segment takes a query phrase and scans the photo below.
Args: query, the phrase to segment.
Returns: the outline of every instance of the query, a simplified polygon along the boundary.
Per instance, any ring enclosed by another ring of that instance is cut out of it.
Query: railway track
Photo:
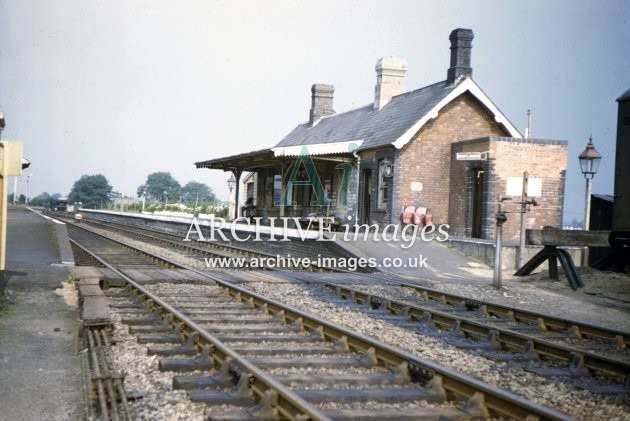
[[[445,331],[450,331],[451,336],[444,339],[463,347],[482,350],[490,358],[509,360],[536,360],[542,357],[549,360],[566,363],[567,367],[556,369],[535,369],[537,373],[544,376],[559,375],[584,375],[589,373],[606,378],[618,384],[601,387],[586,383],[587,387],[594,392],[625,393],[630,382],[630,334],[596,326],[468,298],[405,282],[388,282],[386,290],[381,288],[384,295],[369,292],[369,288],[355,289],[334,282],[326,284],[327,288],[344,298],[360,304],[366,304],[374,309],[378,308],[391,315],[400,315],[404,323],[408,321],[416,322],[411,327],[425,334],[444,336]],[[332,279],[358,278],[369,283],[370,275],[344,273],[323,275]],[[302,281],[309,279],[320,282],[323,276],[300,273],[294,276],[289,273],[289,277]],[[134,235],[139,235],[140,229],[133,229]]]
[[[84,227],[91,227],[113,233],[117,233],[129,238],[157,245],[177,251],[184,254],[189,257],[200,259],[204,257],[216,257],[231,258],[244,256],[253,257],[268,257],[267,255],[237,248],[229,245],[192,240],[189,242],[182,241],[182,236],[163,232],[146,230],[128,226],[122,226],[119,224],[108,224],[98,221],[88,221],[84,220],[80,225]],[[54,216],[59,220],[66,222],[69,226],[79,228],[74,222],[74,220],[68,217]]]
[[[551,361],[564,363],[565,367],[558,369],[536,369],[532,371],[542,376],[563,375],[585,376],[589,374],[604,378],[613,383],[607,387],[585,384],[593,393],[606,390],[610,393],[629,393],[630,375],[630,334],[601,327],[463,297],[408,283],[391,281],[384,286],[376,285],[369,275],[327,274],[324,281],[321,275],[315,278],[303,273],[299,280],[303,282],[308,279],[323,284],[327,290],[341,298],[383,312],[386,318],[393,320],[391,316],[397,316],[401,324],[426,335],[440,336],[453,345],[482,351],[490,359],[527,362],[543,358]],[[295,278],[294,274],[286,273],[284,277]],[[356,279],[348,283],[348,279]]]
[[[183,240],[182,235],[163,231],[136,227],[119,223],[107,223],[97,220],[83,220],[82,224],[122,235],[126,237],[168,248],[185,254],[189,257],[200,259],[205,257],[222,258],[231,265],[224,268],[230,268],[244,269],[243,265],[234,266],[238,260],[235,259],[244,257],[262,260],[274,260],[278,257],[274,254],[250,250],[223,242],[200,241],[196,239]],[[319,272],[326,271],[340,271],[339,269],[318,265],[316,261],[311,261],[307,266],[299,265],[296,269]],[[71,218],[57,217],[62,221],[69,223],[75,222]]]
[[[143,286],[123,272],[131,265],[128,256],[123,259],[124,268],[116,269],[116,254],[101,250],[111,263],[100,257],[95,257],[127,281],[130,296],[122,296],[117,304],[113,298],[113,309],[135,313],[125,319],[141,341],[156,343],[175,342],[174,346],[162,346],[152,351],[164,356],[159,365],[164,370],[203,370],[202,374],[174,377],[174,387],[201,389],[190,393],[192,399],[209,403],[211,409],[220,407],[222,416],[232,419],[252,418],[323,419],[416,419],[429,417],[464,418],[469,419],[489,416],[510,418],[567,419],[563,414],[406,352],[259,295],[206,273],[209,282],[203,286],[183,283]],[[196,354],[185,358],[166,358],[164,354]],[[77,238],[72,228],[71,238]]]

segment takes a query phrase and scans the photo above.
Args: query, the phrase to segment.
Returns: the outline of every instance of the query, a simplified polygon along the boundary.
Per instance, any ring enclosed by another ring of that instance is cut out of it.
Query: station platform
[[[415,277],[439,281],[455,281],[465,279],[483,283],[488,278],[469,272],[466,268],[486,267],[486,265],[447,246],[443,243],[435,241],[423,241],[419,236],[412,241],[374,241],[373,236],[363,239],[361,233],[359,241],[348,241],[341,235],[337,236],[337,243],[355,256],[365,258],[374,258],[379,265],[377,269],[381,272]]]
[[[9,208],[7,216],[7,236],[6,269],[0,279],[0,419],[25,420],[45,419],[50,420],[85,419],[85,409],[84,376],[78,343],[78,330],[79,322],[77,309],[68,304],[58,290],[69,276],[68,266],[72,263],[72,255],[64,225],[57,224],[38,213],[24,208]]]

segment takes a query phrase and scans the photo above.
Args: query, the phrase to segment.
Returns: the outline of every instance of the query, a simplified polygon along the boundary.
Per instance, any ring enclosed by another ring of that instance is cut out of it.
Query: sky
[[[445,79],[450,57],[448,34],[457,27],[470,28],[474,33],[472,56],[473,78],[512,123],[524,134],[528,109],[532,110],[532,138],[565,140],[569,142],[564,221],[583,218],[585,180],[579,170],[578,158],[590,135],[604,159],[592,185],[594,194],[612,194],[617,110],[616,99],[630,88],[630,9],[626,0],[443,1],[393,0],[250,1],[78,0],[0,0],[0,108],[7,123],[1,139],[23,141],[25,155],[33,163],[18,180],[18,193],[33,197],[43,192],[67,194],[82,175],[104,174],[115,190],[133,197],[151,172],[168,171],[183,185],[191,179],[208,184],[220,199],[228,199],[227,172],[195,168],[194,162],[272,147],[297,125],[308,120],[311,84],[324,83],[335,85],[334,110],[341,112],[373,102],[376,77],[374,67],[379,58],[391,56],[407,59],[406,89],[410,91]],[[9,180],[9,192],[13,192],[13,180]]]

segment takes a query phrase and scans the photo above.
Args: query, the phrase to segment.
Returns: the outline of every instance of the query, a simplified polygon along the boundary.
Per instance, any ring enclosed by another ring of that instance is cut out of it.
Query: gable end
[[[480,102],[493,116],[495,121],[503,126],[509,135],[514,138],[521,139],[522,135],[509,121],[489,98],[478,86],[471,78],[465,78],[459,85],[412,126],[401,136],[391,143],[398,149],[403,148],[424,125],[429,121],[436,118],[441,110],[448,104],[467,91]]]

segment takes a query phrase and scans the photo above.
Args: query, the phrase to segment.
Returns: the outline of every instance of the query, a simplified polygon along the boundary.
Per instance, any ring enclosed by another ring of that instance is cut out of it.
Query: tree
[[[69,195],[68,200],[69,204],[72,204],[76,202],[82,202],[82,206],[86,208],[97,208],[108,201],[108,196],[112,190],[112,186],[110,186],[107,179],[103,175],[97,174],[99,175],[82,175],[80,179],[75,182]]]
[[[137,188],[137,196],[141,198],[146,187],[147,199],[152,200],[174,202],[179,199],[181,191],[181,186],[177,180],[175,180],[169,172],[156,172],[149,175],[145,183]]]
[[[52,196],[46,192],[45,192],[29,200],[29,203],[33,206],[39,206],[48,207],[52,198]]]
[[[189,204],[197,204],[203,202],[212,202],[215,198],[209,186],[205,184],[195,181],[190,181],[181,189],[181,199],[182,203]]]

